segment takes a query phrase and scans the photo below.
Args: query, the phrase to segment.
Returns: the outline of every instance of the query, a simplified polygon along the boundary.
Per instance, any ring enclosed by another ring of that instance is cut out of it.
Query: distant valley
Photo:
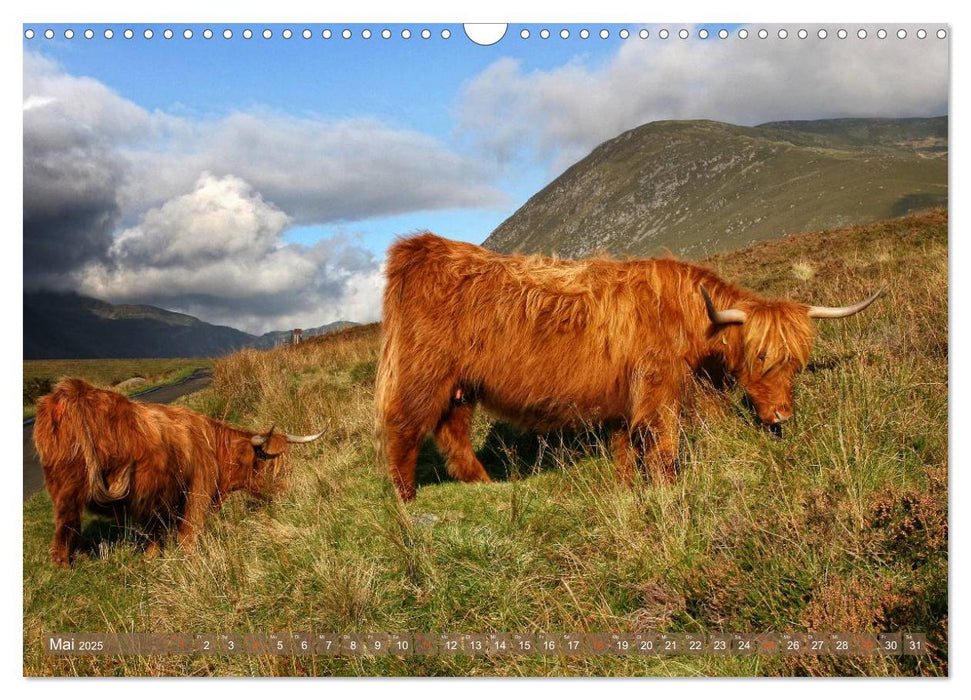
[[[149,305],[116,305],[100,300],[71,293],[37,292],[23,294],[24,324],[24,359],[155,358],[221,356],[245,347],[267,349],[289,341],[291,330],[274,331],[258,336],[229,327],[210,324],[189,315],[169,311]],[[305,338],[357,324],[343,320],[317,327],[302,329]]]

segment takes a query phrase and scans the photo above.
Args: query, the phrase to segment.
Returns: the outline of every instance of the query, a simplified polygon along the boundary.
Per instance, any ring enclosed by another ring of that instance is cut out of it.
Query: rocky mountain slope
[[[849,119],[778,122],[748,128],[712,121],[666,121],[644,124],[600,145],[530,199],[490,235],[483,245],[501,252],[540,252],[574,258],[605,251],[618,257],[672,253],[693,259],[797,232],[871,222],[947,204],[947,117],[912,119]]]

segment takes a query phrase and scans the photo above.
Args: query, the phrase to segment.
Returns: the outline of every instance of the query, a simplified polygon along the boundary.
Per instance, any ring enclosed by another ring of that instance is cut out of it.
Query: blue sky
[[[520,60],[525,71],[546,70],[575,61],[594,68],[607,62],[622,42],[613,26],[610,39],[564,40],[557,35],[543,40],[536,25],[511,25],[499,46],[480,46],[466,38],[461,24],[439,24],[429,39],[420,38],[421,25],[395,24],[326,25],[320,24],[272,25],[273,37],[267,41],[258,32],[264,25],[189,25],[108,24],[92,39],[64,39],[62,30],[73,25],[53,25],[58,35],[52,40],[25,42],[26,49],[38,48],[61,63],[69,73],[93,77],[143,108],[198,118],[220,117],[240,110],[267,109],[289,114],[332,118],[375,117],[385,122],[429,134],[460,149],[468,147],[458,127],[457,100],[464,84],[502,56]],[[423,211],[331,226],[313,225],[294,226],[286,232],[286,239],[308,244],[339,231],[355,235],[363,245],[380,255],[395,236],[426,228],[457,239],[480,243],[493,229],[550,180],[551,172],[541,164],[522,162],[508,172],[498,174],[497,183],[508,196],[501,205],[487,208]],[[167,41],[160,35],[162,27],[172,27],[175,36]],[[286,26],[296,30],[292,39],[284,40],[280,34]],[[556,25],[556,29],[567,28],[575,38],[581,25]],[[115,38],[106,40],[100,35],[105,27],[114,30]],[[337,34],[347,26],[354,34],[348,41]],[[245,28],[257,27],[251,40],[241,37]],[[203,29],[215,27],[213,39],[202,38]],[[130,28],[136,33],[132,40],[124,40],[121,33]],[[145,40],[142,32],[149,27],[156,33],[153,39]],[[519,35],[524,26],[534,35],[525,41]],[[320,36],[326,27],[335,32],[328,41]],[[391,40],[379,36],[384,27],[393,31]],[[400,39],[402,29],[411,29],[411,39]],[[188,27],[194,38],[185,41],[181,33]],[[373,32],[370,40],[360,37],[365,27]],[[234,38],[224,39],[220,33],[228,27]],[[303,29],[311,29],[312,39],[302,38]],[[442,28],[451,31],[448,40],[441,37]]]
[[[263,25],[28,25],[35,37],[24,41],[24,289],[68,289],[116,302],[155,304],[254,332],[319,324],[341,318],[368,322],[379,318],[383,252],[395,236],[426,228],[448,237],[478,243],[536,192],[598,144],[629,129],[657,119],[713,119],[749,126],[772,120],[865,116],[931,116],[948,112],[948,41],[918,38],[909,24],[907,38],[878,40],[872,25],[867,40],[857,40],[855,24],[844,41],[836,37],[838,25],[826,25],[828,39],[820,39],[813,24],[804,40],[796,38],[798,24],[784,41],[770,24],[766,39],[757,38],[758,24],[742,39],[739,25],[628,25],[629,39],[619,38],[621,25],[510,25],[503,40],[487,48],[470,42],[460,25],[269,25],[274,37],[262,39]],[[42,37],[49,26],[56,38]]]

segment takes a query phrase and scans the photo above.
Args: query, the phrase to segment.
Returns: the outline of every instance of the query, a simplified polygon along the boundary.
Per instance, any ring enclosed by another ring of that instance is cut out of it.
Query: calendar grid
[[[106,655],[155,655],[160,656],[223,655],[355,657],[405,656],[594,656],[755,655],[920,656],[928,654],[926,634],[910,632],[884,633],[671,633],[667,632],[625,633],[443,633],[381,632],[343,633],[288,632],[284,633],[141,633],[123,634],[101,633],[49,633],[42,639],[45,654],[64,656]]]

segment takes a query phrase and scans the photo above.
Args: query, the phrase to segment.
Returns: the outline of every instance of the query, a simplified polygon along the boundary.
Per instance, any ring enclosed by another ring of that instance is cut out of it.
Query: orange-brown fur
[[[468,481],[490,480],[471,448],[470,427],[474,407],[479,403],[501,418],[528,429],[551,430],[590,422],[606,424],[614,431],[612,442],[619,475],[631,479],[638,455],[631,445],[644,446],[648,469],[672,476],[677,454],[678,422],[683,393],[690,374],[715,364],[732,374],[747,391],[762,419],[772,423],[775,412],[792,413],[792,377],[808,360],[813,329],[804,304],[764,299],[722,280],[703,267],[671,259],[565,261],[538,256],[508,256],[426,233],[398,241],[389,251],[383,322],[384,337],[376,390],[376,435],[391,475],[403,499],[415,496],[414,472],[420,441],[432,432],[454,477]],[[747,323],[712,326],[700,291],[706,285],[717,307],[740,309],[748,314]]]
[[[80,379],[62,379],[51,393],[38,400],[33,436],[55,512],[55,530],[51,556],[57,565],[68,566],[80,536],[80,518],[85,506],[96,513],[128,519],[145,527],[152,537],[152,550],[156,550],[164,531],[177,526],[180,545],[190,548],[209,510],[215,510],[229,493],[242,489],[257,497],[269,497],[282,485],[286,436],[273,433],[261,447],[253,447],[253,431],[232,427],[185,408],[134,402],[116,392],[96,388]]]

